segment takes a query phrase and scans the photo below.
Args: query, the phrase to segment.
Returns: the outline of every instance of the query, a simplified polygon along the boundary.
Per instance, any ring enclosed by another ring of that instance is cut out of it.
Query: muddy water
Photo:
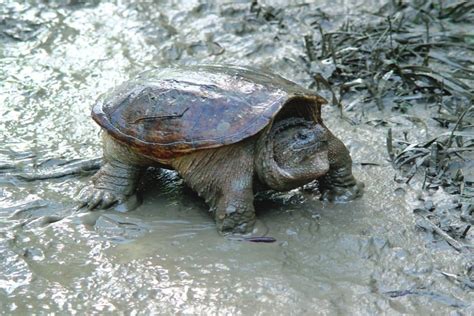
[[[387,161],[385,142],[387,127],[374,124],[352,125],[341,119],[335,109],[326,106],[323,114],[327,124],[349,147],[355,162],[355,174],[367,187],[364,197],[350,204],[325,204],[310,192],[300,191],[260,198],[256,205],[261,227],[267,227],[268,235],[278,239],[274,244],[255,244],[229,240],[219,236],[203,202],[190,192],[175,174],[149,171],[140,187],[143,204],[133,212],[125,213],[106,211],[91,213],[74,212],[74,198],[89,176],[27,182],[8,176],[0,176],[0,311],[5,313],[56,312],[107,312],[257,314],[306,314],[451,313],[473,313],[474,294],[441,274],[463,274],[472,259],[456,252],[445,243],[427,239],[415,229],[414,204],[425,195],[416,179],[408,185],[395,182],[396,173]],[[90,108],[99,94],[143,70],[165,63],[223,62],[261,66],[308,86],[311,78],[303,69],[304,46],[302,35],[313,30],[311,24],[318,20],[325,29],[331,30],[347,19],[358,19],[362,9],[380,6],[379,2],[340,1],[340,5],[322,1],[317,5],[289,7],[282,11],[250,12],[250,3],[216,6],[186,1],[156,4],[104,3],[88,5],[53,2],[48,5],[8,3],[0,4],[0,165],[4,172],[39,165],[54,165],[63,160],[100,156],[99,130],[89,117]],[[421,139],[437,131],[433,127],[394,117],[392,127],[401,133],[405,128]],[[380,112],[363,117],[366,122],[392,114]],[[451,204],[448,196],[438,192],[434,198]],[[318,8],[328,13],[330,18],[324,18]],[[362,163],[377,163],[373,167]]]

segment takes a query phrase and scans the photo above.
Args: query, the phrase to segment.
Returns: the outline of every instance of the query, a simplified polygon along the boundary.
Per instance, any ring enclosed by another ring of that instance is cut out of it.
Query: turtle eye
[[[308,138],[309,137],[307,132],[303,131],[298,131],[296,135],[296,140],[307,140]]]

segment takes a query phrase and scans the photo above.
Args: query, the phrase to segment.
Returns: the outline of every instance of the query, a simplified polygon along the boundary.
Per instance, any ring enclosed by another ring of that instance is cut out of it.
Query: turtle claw
[[[121,200],[119,199],[117,200],[115,196],[110,192],[107,191],[103,193],[102,202],[102,208],[106,209],[107,208],[111,206],[116,202],[121,203]]]
[[[90,211],[101,209],[106,209],[114,205],[114,204],[122,202],[125,198],[124,196],[115,193],[109,190],[105,189],[98,189],[92,186],[88,186],[81,190],[78,200],[82,203],[83,207],[87,207]]]
[[[140,202],[136,194],[130,196],[126,196],[110,190],[104,189],[99,189],[92,186],[87,186],[81,190],[79,194],[78,199],[81,204],[81,207],[85,207],[91,211],[94,211],[102,209],[112,209],[116,211],[123,212],[127,212],[132,210],[136,208],[140,203]]]
[[[325,201],[340,203],[351,201],[361,196],[362,196],[365,185],[361,182],[357,181],[353,186],[347,187],[341,187],[335,186],[323,191],[322,194],[321,199]]]
[[[238,217],[234,218],[230,217],[226,217],[225,219],[216,219],[216,223],[218,231],[223,235],[234,234],[246,234],[252,232],[254,226],[255,220],[254,216],[248,219],[246,218],[242,218]]]

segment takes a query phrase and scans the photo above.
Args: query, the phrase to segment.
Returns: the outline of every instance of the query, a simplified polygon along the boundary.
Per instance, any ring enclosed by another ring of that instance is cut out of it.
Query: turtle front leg
[[[328,146],[328,156],[330,167],[329,171],[322,178],[318,179],[319,184],[319,188],[322,194],[322,199],[335,202],[344,202],[349,201],[361,196],[363,192],[364,184],[355,179],[352,173],[352,160],[349,151],[342,142],[331,133],[329,133]]]
[[[241,185],[241,179],[234,179],[230,184],[230,186],[224,190],[223,195],[216,200],[211,207],[211,211],[213,211],[218,231],[223,234],[230,233],[247,233],[251,231],[256,221],[254,205],[253,206],[254,196],[251,185],[239,190],[234,188]]]
[[[253,175],[254,171],[253,162],[254,147],[252,141],[244,141],[239,143],[214,149],[202,150],[180,157],[173,161],[173,166],[191,188],[204,198],[215,218],[218,231],[222,233],[245,233],[251,231],[255,222],[255,218],[253,186]]]

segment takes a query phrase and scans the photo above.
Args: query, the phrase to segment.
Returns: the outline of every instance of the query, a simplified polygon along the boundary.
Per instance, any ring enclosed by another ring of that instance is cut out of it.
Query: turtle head
[[[291,117],[280,120],[274,123],[269,130],[261,135],[257,147],[257,153],[255,163],[256,170],[260,181],[272,189],[280,191],[286,191],[301,186],[314,180],[322,176],[327,173],[329,169],[328,150],[328,135],[329,131],[321,124],[298,117]]]

